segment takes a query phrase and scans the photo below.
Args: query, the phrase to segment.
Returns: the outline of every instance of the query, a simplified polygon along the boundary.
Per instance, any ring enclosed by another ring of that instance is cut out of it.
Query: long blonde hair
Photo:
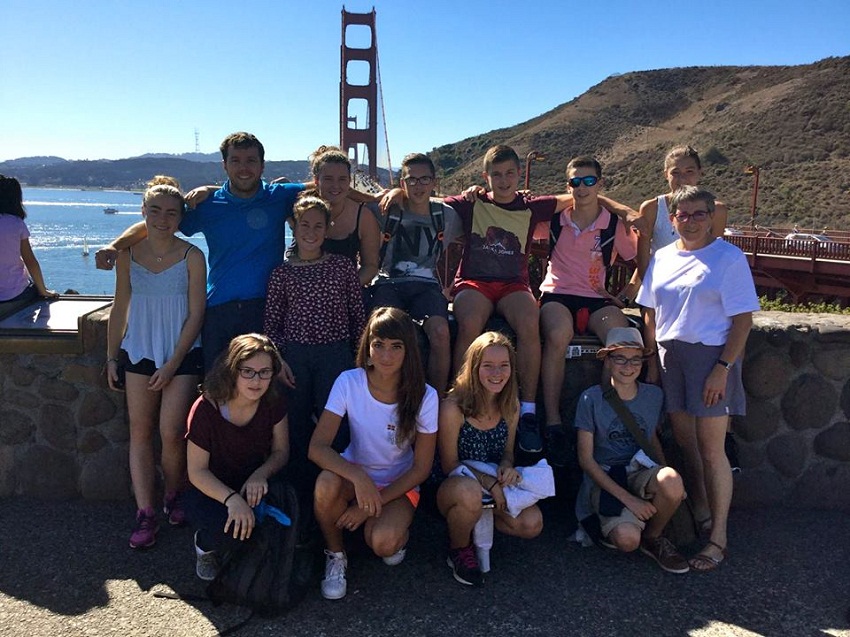
[[[505,347],[508,353],[511,370],[509,379],[497,397],[497,403],[501,416],[509,422],[515,417],[519,408],[515,350],[509,339],[501,333],[492,331],[484,333],[475,339],[465,353],[462,365],[447,397],[455,403],[465,417],[479,417],[484,413],[487,403],[487,394],[479,379],[479,371],[485,350],[492,346]]]

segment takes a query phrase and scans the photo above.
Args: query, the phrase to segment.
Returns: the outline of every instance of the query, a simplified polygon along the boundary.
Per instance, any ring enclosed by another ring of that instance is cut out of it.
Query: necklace
[[[336,220],[338,219],[344,214],[345,210],[345,206],[343,204],[343,207],[341,211],[335,215],[331,212],[331,217],[329,223],[329,227],[334,227],[336,224]]]

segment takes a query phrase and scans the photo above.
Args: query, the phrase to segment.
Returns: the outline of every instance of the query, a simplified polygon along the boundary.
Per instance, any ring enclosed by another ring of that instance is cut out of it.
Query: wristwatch
[[[631,299],[629,299],[625,294],[621,294],[616,298],[627,308],[631,307],[632,303]]]
[[[722,359],[717,359],[717,364],[723,367],[728,371],[732,368],[733,364]]]

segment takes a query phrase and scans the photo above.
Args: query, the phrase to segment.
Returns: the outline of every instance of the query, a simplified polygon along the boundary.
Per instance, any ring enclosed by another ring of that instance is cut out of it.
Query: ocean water
[[[141,194],[124,191],[24,188],[24,203],[27,213],[26,222],[31,234],[30,241],[42,269],[47,287],[62,293],[70,289],[83,294],[114,294],[114,272],[98,270],[95,266],[95,251],[108,243],[129,226],[141,219]],[[187,239],[207,253],[207,246],[202,234]],[[106,214],[102,211],[107,207],[118,209],[117,214]],[[89,256],[82,255],[87,245],[89,250]]]

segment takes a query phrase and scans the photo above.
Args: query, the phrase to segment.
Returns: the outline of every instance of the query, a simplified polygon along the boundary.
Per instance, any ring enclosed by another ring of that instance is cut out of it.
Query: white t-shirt
[[[366,372],[363,368],[356,368],[344,372],[337,378],[324,408],[340,416],[347,415],[349,420],[351,442],[342,454],[343,458],[363,468],[378,487],[387,486],[396,480],[413,466],[414,454],[411,443],[407,440],[402,447],[396,446],[396,428],[397,424],[396,405],[379,402],[369,393]],[[439,398],[435,389],[426,384],[426,391],[418,413],[416,429],[418,433],[431,434],[437,432]]]
[[[735,246],[717,238],[706,247],[693,251],[680,251],[674,243],[658,250],[652,257],[636,300],[641,305],[655,309],[656,340],[660,342],[673,340],[710,345],[724,345],[732,323],[731,316],[760,310],[751,272],[743,252]]]

